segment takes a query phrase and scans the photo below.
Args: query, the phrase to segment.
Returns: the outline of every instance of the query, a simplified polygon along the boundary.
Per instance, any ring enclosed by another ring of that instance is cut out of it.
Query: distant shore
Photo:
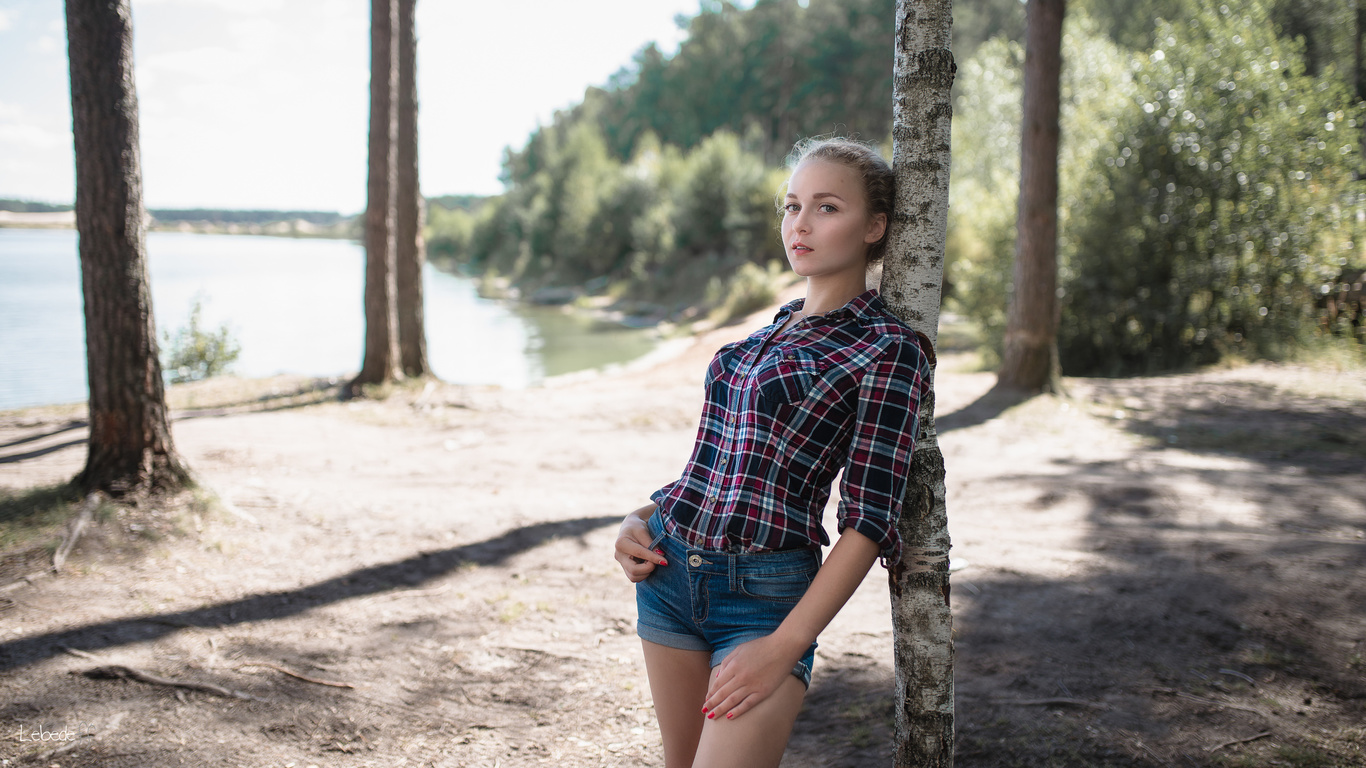
[[[262,222],[226,222],[206,220],[159,221],[155,216],[149,216],[147,222],[149,231],[194,233],[340,239],[354,239],[360,237],[353,218],[345,218],[331,224],[317,224],[301,218]],[[20,212],[0,210],[0,228],[47,229],[75,229],[75,211],[35,212]]]

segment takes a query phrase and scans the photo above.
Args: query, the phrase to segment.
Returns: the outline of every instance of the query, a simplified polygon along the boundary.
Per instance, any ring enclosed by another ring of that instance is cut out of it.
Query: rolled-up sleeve
[[[895,528],[900,514],[917,433],[920,400],[929,382],[930,362],[915,336],[895,338],[882,355],[866,370],[859,387],[857,413],[841,484],[841,496],[837,516],[839,533],[850,527],[877,543],[884,567],[894,565],[901,556],[902,544]]]

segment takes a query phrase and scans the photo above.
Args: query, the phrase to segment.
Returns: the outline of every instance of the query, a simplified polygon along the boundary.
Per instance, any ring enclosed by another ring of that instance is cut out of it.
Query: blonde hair
[[[869,216],[885,215],[886,225],[882,237],[867,248],[868,263],[878,262],[885,254],[889,238],[895,203],[894,174],[891,167],[872,146],[856,140],[840,137],[811,137],[797,142],[787,160],[787,167],[794,171],[802,163],[811,159],[837,163],[855,171],[860,179],[867,203]],[[782,192],[778,201],[779,212],[783,210]]]

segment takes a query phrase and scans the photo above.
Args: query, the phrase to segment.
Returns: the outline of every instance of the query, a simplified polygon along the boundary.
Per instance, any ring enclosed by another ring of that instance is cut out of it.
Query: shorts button
[[[700,566],[703,562],[701,556],[696,554],[694,554],[689,557],[688,562],[690,566],[695,568]]]

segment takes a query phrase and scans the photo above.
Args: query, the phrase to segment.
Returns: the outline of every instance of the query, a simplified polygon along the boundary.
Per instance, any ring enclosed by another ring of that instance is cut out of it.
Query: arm
[[[652,539],[649,530],[647,521],[656,508],[656,504],[652,502],[627,514],[622,524],[615,545],[614,557],[621,565],[628,579],[634,583],[644,580],[657,566],[668,565],[661,553],[648,549]]]
[[[704,707],[708,717],[738,717],[776,690],[820,633],[824,629],[852,595],[878,557],[878,544],[850,527],[840,537],[805,594],[773,634],[742,644],[724,660],[711,680]]]
[[[741,645],[721,664],[711,682],[705,704],[709,717],[736,717],[769,696],[781,684],[808,647],[850,597],[880,554],[890,563],[898,559],[901,548],[895,529],[915,441],[919,401],[929,369],[928,359],[916,341],[892,344],[868,369],[859,384],[858,409],[843,476],[839,514],[840,538],[803,597],[774,634]]]

